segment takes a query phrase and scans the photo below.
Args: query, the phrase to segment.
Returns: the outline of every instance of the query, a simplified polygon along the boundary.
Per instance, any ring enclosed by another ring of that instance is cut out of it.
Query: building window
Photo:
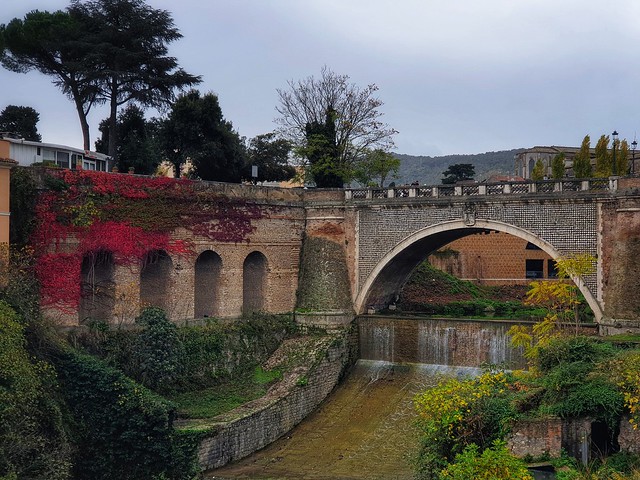
[[[43,161],[48,161],[55,162],[56,160],[56,152],[53,150],[47,149],[43,149],[42,151]]]
[[[527,250],[541,250],[541,248],[530,242],[528,242],[525,248]]]
[[[532,259],[526,259],[526,279],[534,279],[543,278],[544,274],[543,270],[544,260]]]
[[[557,266],[555,260],[551,259],[547,259],[547,264],[548,278],[558,278],[558,273]]]
[[[56,163],[59,167],[64,168],[70,168],[70,164],[69,162],[70,154],[66,152],[62,152],[58,151],[57,153],[56,151]]]

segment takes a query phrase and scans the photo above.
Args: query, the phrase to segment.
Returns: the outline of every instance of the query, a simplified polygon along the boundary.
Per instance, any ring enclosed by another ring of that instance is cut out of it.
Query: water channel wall
[[[512,325],[526,323],[519,321],[416,318],[400,318],[377,316],[359,316],[357,320],[359,332],[360,358],[364,359],[400,363],[404,362],[454,366],[478,367],[484,364],[503,365],[508,368],[527,368],[522,349],[511,347],[508,331]],[[550,417],[541,419],[523,420],[516,423],[508,440],[508,446],[515,455],[539,457],[546,454],[558,458],[563,450],[586,464],[591,459],[593,446],[598,444],[592,418],[563,419]],[[622,418],[618,442],[621,450],[640,454],[640,430],[634,430],[628,418]],[[583,333],[596,328],[582,328]]]
[[[360,341],[360,359],[431,364],[440,365],[477,367],[483,364],[505,365],[509,368],[526,368],[526,363],[522,348],[512,348],[508,331],[515,322],[511,321],[485,320],[465,320],[422,318],[418,317],[401,319],[390,317],[367,316],[358,318]]]
[[[216,418],[216,423],[210,426],[209,433],[201,440],[198,451],[198,459],[202,469],[207,470],[221,467],[232,461],[243,458],[273,442],[293,428],[316,408],[334,388],[346,371],[357,359],[357,332],[353,329],[344,329],[334,335],[327,349],[316,353],[322,359],[314,366],[309,369],[299,368],[290,372],[264,397],[244,405],[233,411]]]
[[[514,321],[399,318],[377,316],[357,317],[356,322],[349,328],[349,314],[336,312],[325,312],[313,314],[298,314],[296,320],[303,325],[327,328],[333,332],[326,346],[317,350],[313,367],[295,367],[265,396],[218,417],[207,426],[208,432],[200,442],[198,453],[199,464],[204,471],[219,468],[230,462],[243,458],[273,442],[293,428],[316,408],[330,393],[357,358],[369,360],[477,367],[484,363],[499,364],[512,368],[524,368],[526,364],[521,351],[510,346],[507,332]],[[592,420],[587,418],[563,419],[551,418],[524,420],[514,425],[507,443],[512,452],[519,456],[560,455],[562,450],[587,463],[592,453]],[[622,450],[640,453],[640,430],[634,430],[626,418],[620,423],[619,445]]]

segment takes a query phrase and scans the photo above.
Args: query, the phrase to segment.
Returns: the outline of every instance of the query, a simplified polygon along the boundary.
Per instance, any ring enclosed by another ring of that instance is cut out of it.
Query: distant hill
[[[433,157],[429,156],[416,156],[400,154],[394,155],[401,160],[398,179],[394,180],[397,185],[404,184],[409,184],[415,181],[430,185],[440,184],[443,177],[442,173],[451,165],[468,163],[475,166],[475,180],[482,181],[493,175],[499,174],[504,175],[514,175],[514,156],[525,149],[512,150],[463,155],[450,155]]]

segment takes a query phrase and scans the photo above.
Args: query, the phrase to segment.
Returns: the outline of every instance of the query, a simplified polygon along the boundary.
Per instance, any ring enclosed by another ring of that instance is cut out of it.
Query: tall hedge
[[[69,478],[71,461],[71,446],[64,424],[62,406],[58,400],[58,389],[54,371],[50,364],[42,361],[34,360],[28,350],[24,329],[17,314],[7,303],[0,301],[0,479],[32,479],[45,478],[51,480],[63,480]]]
[[[186,438],[176,433],[172,425],[175,411],[173,406],[113,368],[107,366],[99,359],[70,350],[59,354],[56,363],[67,401],[76,422],[76,441],[79,447],[74,464],[74,478],[95,480],[106,479],[132,480],[165,479],[186,480],[194,477],[198,471],[195,439]]]

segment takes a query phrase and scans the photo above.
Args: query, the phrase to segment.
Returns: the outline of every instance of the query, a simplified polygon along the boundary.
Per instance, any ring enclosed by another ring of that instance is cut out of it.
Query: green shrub
[[[478,446],[474,444],[468,445],[461,454],[456,455],[454,462],[448,465],[440,474],[438,478],[444,480],[534,480],[524,462],[511,454],[503,441],[495,441],[493,445],[480,453]]]
[[[157,391],[166,391],[179,379],[183,371],[182,362],[185,355],[184,345],[178,335],[176,325],[168,320],[164,311],[156,307],[151,307],[143,310],[142,314],[135,321],[144,327],[137,337],[133,347],[134,361],[138,369],[137,378],[146,386]]]
[[[553,462],[556,467],[556,480],[640,480],[640,455],[624,452],[618,452],[606,458],[593,460],[586,466],[582,466],[574,459],[564,457]]]
[[[86,352],[98,356],[136,380],[152,388],[171,393],[202,389],[215,385],[228,377],[249,372],[268,357],[279,346],[283,339],[297,332],[297,327],[290,315],[278,315],[258,314],[231,323],[210,319],[203,325],[176,328],[161,318],[161,311],[155,309],[146,315],[153,315],[152,327],[147,325],[147,320],[141,318],[140,323],[144,328],[139,331],[132,330],[86,331],[73,333],[71,342],[82,347]],[[161,360],[160,364],[154,364],[156,357]],[[163,364],[166,368],[160,369]]]
[[[32,359],[28,351],[24,330],[15,311],[4,302],[0,302],[0,478],[30,478],[65,479],[69,478],[71,463],[70,453],[71,447],[64,424],[61,407],[57,401],[57,393],[58,387],[54,372],[50,364]]]
[[[579,384],[563,398],[554,405],[552,412],[564,418],[588,416],[605,423],[611,432],[615,431],[619,422],[624,406],[624,400],[623,396],[612,383],[602,378],[596,378],[592,379],[582,379],[582,383]]]
[[[26,168],[15,168],[11,170],[10,183],[10,211],[20,213],[11,216],[10,229],[10,245],[23,246],[27,244],[30,236],[35,224],[35,207],[38,190],[36,184],[30,171]]]
[[[126,480],[166,479],[185,480],[193,478],[197,472],[196,451],[197,439],[192,436],[183,436],[175,432],[172,425],[176,409],[172,405],[94,357],[67,350],[57,354],[55,362],[64,390],[67,403],[70,407],[76,424],[76,441],[79,447],[74,464],[74,478],[81,480],[119,479]]]
[[[616,349],[611,345],[588,336],[554,337],[545,345],[539,348],[536,364],[542,374],[538,382],[544,389],[542,400],[544,411],[564,418],[586,416],[605,422],[611,431],[615,430],[624,406],[624,398],[614,383],[608,377],[597,372],[596,365],[615,355]]]
[[[566,364],[574,362],[580,362],[592,366],[605,359],[613,356],[616,352],[615,347],[608,343],[590,337],[580,336],[565,336],[552,339],[545,345],[540,347],[536,366],[541,372],[545,373],[561,364]]]
[[[35,275],[34,258],[31,249],[26,247],[9,247],[0,244],[0,278],[7,280],[0,290],[0,301],[4,301],[12,307],[19,316],[19,320],[25,324],[37,320],[39,316],[39,285]],[[9,261],[5,262],[7,256]]]

